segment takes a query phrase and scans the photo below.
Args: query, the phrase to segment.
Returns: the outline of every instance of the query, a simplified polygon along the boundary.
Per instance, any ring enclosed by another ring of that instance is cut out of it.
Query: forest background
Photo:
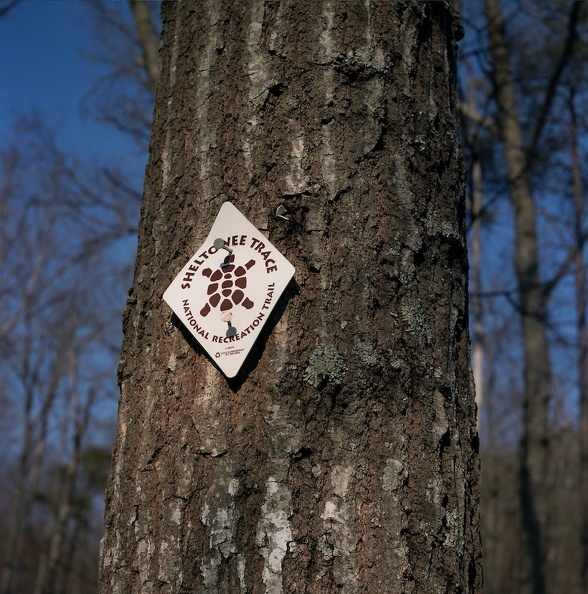
[[[0,471],[4,483],[0,496],[0,593],[94,592],[105,482],[108,475],[117,404],[116,369],[121,341],[120,318],[132,274],[144,170],[158,70],[154,53],[160,29],[159,2],[3,0],[0,4]],[[588,331],[586,325],[586,215],[588,112],[587,108],[588,3],[565,0],[503,0],[504,29],[490,17],[497,0],[458,2],[465,34],[459,45],[459,90],[463,148],[467,166],[472,359],[476,383],[482,463],[482,522],[486,592],[588,592]],[[523,553],[533,536],[542,544],[529,569]],[[523,513],[531,496],[538,513],[536,520]],[[532,256],[525,274],[522,253]],[[546,359],[537,356],[544,338]]]

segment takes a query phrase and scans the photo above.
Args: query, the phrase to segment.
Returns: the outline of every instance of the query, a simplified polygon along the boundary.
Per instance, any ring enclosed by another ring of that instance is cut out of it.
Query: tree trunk
[[[464,184],[455,108],[455,37],[460,28],[448,2],[309,0],[305,2],[246,0],[230,3],[204,0],[165,3],[160,80],[146,181],[135,278],[124,317],[125,337],[119,373],[121,393],[113,469],[107,492],[106,532],[102,543],[100,593],[168,592],[231,593],[481,592],[481,575],[478,524],[478,445],[467,327],[467,261],[464,234]],[[162,301],[162,293],[206,237],[222,202],[230,199],[296,267],[296,276],[238,376],[227,381]],[[288,220],[273,215],[283,203]]]
[[[568,103],[570,114],[570,154],[572,169],[572,188],[575,216],[574,236],[575,240],[575,272],[574,277],[575,287],[578,348],[577,358],[580,423],[580,478],[579,501],[581,532],[581,577],[580,581],[583,591],[588,591],[588,504],[585,497],[588,492],[588,330],[586,319],[587,296],[586,291],[586,276],[584,252],[585,235],[584,226],[584,197],[581,159],[578,148],[578,139],[577,118],[574,104],[575,94],[573,90]]]
[[[470,247],[471,251],[471,280],[473,330],[472,345],[472,360],[477,410],[477,425],[478,433],[482,434],[482,423],[485,388],[484,382],[485,336],[483,297],[481,296],[482,288],[482,265],[481,261],[482,249],[482,234],[481,223],[483,195],[481,163],[475,154],[471,169],[471,201],[472,223]]]
[[[80,457],[82,449],[82,443],[87,431],[94,399],[91,390],[84,401],[80,401],[78,389],[78,360],[74,344],[68,356],[70,380],[69,399],[68,406],[71,411],[73,428],[71,451],[67,464],[63,469],[63,482],[58,491],[55,525],[52,531],[48,551],[46,557],[38,570],[34,594],[51,594],[55,592],[66,591],[59,585],[66,582],[68,573],[66,559],[64,553],[67,549],[67,534],[75,509],[76,480],[79,473]],[[77,321],[74,317],[72,321],[72,328],[76,329]],[[66,432],[68,427],[63,427]]]
[[[516,242],[515,249],[515,265],[519,291],[524,347],[524,423],[521,453],[521,504],[528,562],[522,581],[522,592],[530,591],[541,594],[545,591],[545,527],[547,520],[547,507],[545,481],[548,448],[547,423],[551,384],[550,364],[546,332],[547,311],[545,294],[540,281],[535,206],[531,185],[528,158],[517,113],[515,92],[510,69],[508,51],[504,34],[504,22],[499,0],[485,0],[485,4],[499,116],[499,126],[505,154],[510,194],[514,210]]]
[[[145,70],[148,74],[149,83],[149,87],[154,94],[156,91],[160,73],[160,68],[158,54],[159,38],[151,16],[151,12],[147,3],[143,0],[130,0],[130,6],[133,16],[138,40],[142,51]]]

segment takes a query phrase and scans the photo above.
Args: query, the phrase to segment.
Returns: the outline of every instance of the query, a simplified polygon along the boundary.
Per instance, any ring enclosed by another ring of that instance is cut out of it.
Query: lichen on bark
[[[328,382],[337,385],[342,383],[347,371],[347,367],[344,360],[334,347],[328,347],[318,346],[312,354],[304,371],[303,377],[305,381],[317,389]]]
[[[161,73],[146,181],[135,278],[124,319],[125,337],[119,375],[121,394],[113,470],[107,496],[99,592],[240,593],[481,592],[475,411],[469,366],[462,169],[455,109],[455,16],[448,2],[352,0],[198,1],[165,2]],[[160,296],[205,237],[221,203],[230,199],[296,267],[296,275],[239,375],[228,382],[170,313]],[[288,210],[287,220],[273,216],[280,204]]]

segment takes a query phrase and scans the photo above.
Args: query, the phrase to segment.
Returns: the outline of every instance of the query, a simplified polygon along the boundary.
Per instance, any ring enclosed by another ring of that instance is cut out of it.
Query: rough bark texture
[[[124,318],[125,338],[119,373],[121,396],[113,470],[107,494],[106,532],[102,545],[100,589],[102,593],[165,592],[176,593],[480,592],[481,575],[478,524],[478,456],[467,327],[463,176],[455,109],[455,16],[446,2],[297,0],[220,2],[203,0],[165,4],[162,67],[147,174],[135,279]],[[204,240],[221,204],[230,199],[296,266],[295,280],[238,377],[228,382],[178,324],[162,299],[164,289]],[[288,209],[290,222],[272,216],[280,203]]]

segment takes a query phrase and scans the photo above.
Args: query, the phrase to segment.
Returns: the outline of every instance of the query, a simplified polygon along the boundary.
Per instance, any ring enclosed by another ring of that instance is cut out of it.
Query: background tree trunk
[[[121,395],[113,469],[107,493],[106,532],[102,543],[100,593],[165,592],[481,592],[477,439],[467,328],[463,174],[455,110],[455,39],[459,26],[448,2],[288,1],[243,0],[225,5],[213,0],[164,4],[161,74],[144,196],[135,279],[124,318],[125,338],[119,372]],[[177,322],[162,298],[163,291],[203,241],[223,201],[231,200],[296,267],[295,279],[238,377],[228,382]],[[272,215],[281,203],[288,209],[289,222]]]
[[[586,319],[587,296],[586,291],[586,265],[583,246],[585,242],[584,221],[585,220],[581,160],[578,148],[578,137],[577,116],[574,104],[574,90],[572,89],[568,103],[571,118],[570,123],[570,158],[572,169],[572,189],[575,215],[574,236],[576,246],[574,278],[576,303],[576,309],[578,344],[577,360],[580,421],[579,458],[580,474],[579,505],[581,528],[581,577],[580,582],[585,592],[588,588],[588,504],[584,495],[588,492],[588,330]]]
[[[150,89],[154,94],[156,91],[160,73],[160,67],[158,54],[159,40],[159,36],[152,19],[149,4],[141,0],[130,0],[130,7],[132,12],[138,38],[142,51],[143,64],[148,76]]]
[[[546,476],[548,465],[548,415],[551,392],[551,371],[547,335],[547,295],[539,274],[539,253],[537,237],[537,217],[531,182],[530,161],[534,148],[526,148],[517,111],[517,101],[509,61],[509,54],[504,32],[504,20],[499,0],[485,0],[491,54],[499,116],[499,126],[508,175],[508,186],[514,212],[515,236],[515,260],[524,348],[524,392],[523,433],[521,442],[520,485],[520,498],[526,554],[523,559],[521,592],[545,593],[545,534],[548,514]],[[538,122],[532,146],[536,143],[543,124]]]

